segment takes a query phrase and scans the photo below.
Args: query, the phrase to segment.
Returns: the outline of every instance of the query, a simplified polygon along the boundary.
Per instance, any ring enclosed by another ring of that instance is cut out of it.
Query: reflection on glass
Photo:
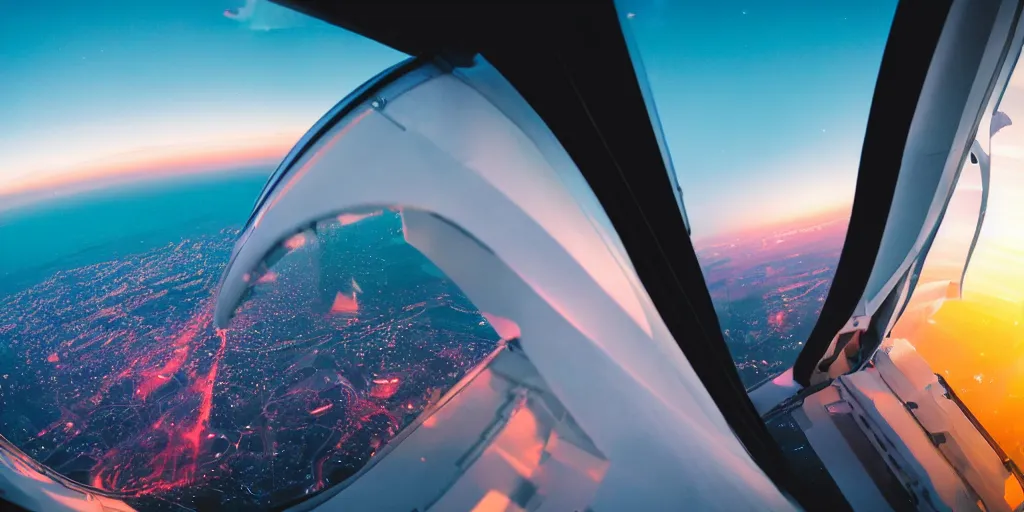
[[[1020,466],[1024,463],[1024,381],[1024,265],[1024,238],[1020,229],[1024,222],[1024,128],[1019,123],[1024,117],[1024,74],[1018,65],[999,105],[1002,114],[996,116],[999,129],[991,139],[991,187],[984,224],[963,283],[961,300],[957,284],[978,215],[980,188],[976,166],[967,162],[961,179],[921,274],[918,290],[891,335],[909,340],[935,371],[943,376],[959,397],[1008,455]]]
[[[246,278],[252,289],[232,322],[232,331],[255,332],[286,342],[266,345],[285,361],[257,373],[274,372],[275,393],[268,400],[259,398],[265,424],[275,423],[275,432],[289,431],[290,450],[279,437],[277,451],[292,456],[296,467],[312,468],[313,482],[302,482],[308,494],[339,484],[325,499],[329,508],[401,510],[476,510],[501,505],[501,510],[527,510],[549,500],[580,510],[590,502],[609,464],[549,389],[519,346],[519,327],[510,320],[478,312],[438,268],[406,241],[403,217],[398,208],[343,212],[284,239]],[[404,481],[402,493],[391,492],[397,480]]]
[[[277,353],[279,360],[254,373],[251,387],[260,391],[246,399],[235,398],[235,409],[248,401],[263,423],[277,432],[288,431],[289,448],[278,438],[276,451],[292,455],[294,468],[311,468],[313,479],[305,482],[307,471],[297,472],[304,490],[294,489],[293,495],[321,490],[352,475],[403,428],[433,404],[470,369],[495,350],[500,337],[442,272],[404,240],[400,213],[390,210],[372,210],[363,212],[345,212],[285,239],[249,277],[251,292],[232,321],[231,332],[256,333],[270,341],[264,350]],[[240,418],[236,423],[252,424],[252,420]],[[285,463],[277,457],[275,467]]]
[[[644,0],[618,0],[625,30],[636,43],[681,186],[695,244],[727,340],[744,383],[750,386],[791,366],[815,322],[830,284],[843,243],[855,186],[859,155],[878,68],[896,4],[893,0],[828,2],[792,1],[759,5],[744,2],[656,2]]]
[[[918,281],[918,286],[934,287],[936,282],[948,282],[958,289],[960,285],[960,280],[979,218],[982,194],[981,168],[975,161],[968,157],[962,166],[956,187],[951,197],[941,224],[929,251],[926,264],[922,268]]]

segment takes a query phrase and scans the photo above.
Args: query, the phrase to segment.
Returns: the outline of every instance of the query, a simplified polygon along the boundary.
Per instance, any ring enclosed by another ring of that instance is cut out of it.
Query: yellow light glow
[[[1024,73],[1016,73],[999,104],[999,110],[1013,122],[991,137],[991,179],[987,211],[980,237],[964,282],[958,284],[963,290],[963,298],[951,297],[928,304],[935,296],[926,298],[915,295],[891,335],[909,340],[928,361],[934,371],[942,376],[1004,451],[1020,466],[1024,466],[1024,143]],[[981,184],[979,167],[965,168],[922,273],[919,285],[949,283],[954,291],[957,287],[977,221],[981,197]],[[1007,491],[1017,497],[1022,493],[1016,482],[1008,482]],[[1008,495],[1008,503],[1020,503],[1024,496],[1010,500]]]
[[[941,374],[965,404],[1006,453],[1020,466],[1024,466],[1024,158],[1024,149],[1017,144],[1024,139],[1024,121],[997,133],[992,140],[992,174],[988,207],[981,234],[962,286],[963,298],[951,297],[930,306],[915,296],[891,335],[909,340],[937,373]],[[959,185],[921,275],[917,289],[929,283],[949,282],[956,289],[977,219],[980,202],[980,182],[965,169],[966,180]],[[1024,120],[1024,89],[1010,88],[1000,108],[1015,121]]]
[[[1000,446],[1020,465],[1024,465],[1024,362],[1024,322],[1020,305],[996,297],[973,294],[962,300],[948,300],[925,322],[912,326],[901,324],[894,329],[893,336],[907,338],[929,363],[934,371],[942,376]]]

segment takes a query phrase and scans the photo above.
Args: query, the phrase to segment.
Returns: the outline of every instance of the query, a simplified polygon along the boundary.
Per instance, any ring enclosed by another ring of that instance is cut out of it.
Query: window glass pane
[[[1018,121],[1024,119],[1024,74],[1018,64],[1001,101],[992,127],[982,125],[978,131],[998,130],[991,138],[991,180],[984,222],[963,282],[958,284],[978,219],[981,194],[980,166],[967,160],[949,208],[923,267],[917,290],[893,330],[893,337],[906,338],[945,380],[1006,453],[1019,465],[1024,465],[1024,431],[1018,418],[1024,417],[1024,304],[1024,238],[1021,233],[1024,217],[1024,129]]]
[[[533,366],[519,341],[519,326],[512,321],[480,312],[440,268],[406,240],[417,225],[420,237],[430,238],[414,220],[411,228],[404,208],[350,210],[315,222],[308,228],[283,238],[245,278],[250,290],[237,309],[228,334],[243,336],[234,342],[247,349],[234,355],[231,368],[253,367],[255,371],[239,371],[227,424],[247,424],[240,433],[247,442],[257,441],[267,431],[275,432],[278,456],[271,461],[260,459],[261,452],[232,451],[263,472],[293,466],[300,477],[291,493],[298,496],[345,482],[325,506],[344,510],[380,507],[387,510],[465,510],[497,498],[524,508],[530,503],[573,501],[575,509],[591,500],[609,462],[573,419]],[[415,476],[398,494],[381,497],[394,487],[394,478]],[[544,495],[533,491],[521,495],[523,487],[545,489]],[[254,413],[255,420],[237,421]]]
[[[841,251],[854,194],[859,156],[877,73],[896,4],[895,0],[827,2],[789,1],[758,5],[741,2],[656,2],[641,0],[622,0],[617,3],[627,35],[634,43],[641,81],[648,83],[678,179],[694,242],[728,343],[745,384],[750,386],[791,366],[814,324],[828,290]]]
[[[298,333],[294,317],[272,325],[253,319],[250,330],[215,331],[208,321],[217,280],[255,197],[282,157],[317,119],[356,86],[405,56],[327,24],[262,1],[190,2],[9,3],[0,19],[0,112],[0,296],[0,433],[16,447],[75,482],[123,494],[136,507],[240,508],[286,502],[349,469],[330,462],[319,463],[327,437],[319,399],[339,390],[323,359],[296,357],[297,348],[332,342],[323,323]],[[361,419],[367,429],[352,434],[352,463],[364,460],[403,413],[398,403],[404,388],[373,387],[387,367],[366,370],[361,412],[388,411]],[[288,340],[276,337],[290,328]],[[378,331],[397,337],[395,329]]]

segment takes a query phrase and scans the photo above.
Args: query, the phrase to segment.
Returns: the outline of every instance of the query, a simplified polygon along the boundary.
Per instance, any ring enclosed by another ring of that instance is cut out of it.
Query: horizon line
[[[221,166],[207,168],[157,172],[143,172],[109,175],[95,181],[79,180],[62,184],[54,188],[36,188],[9,193],[0,191],[0,215],[15,212],[57,200],[114,189],[126,188],[135,185],[190,179],[214,178],[239,174],[265,174],[264,179],[270,176],[280,160],[258,159]]]
[[[31,172],[20,178],[6,183],[0,182],[0,197],[10,197],[28,194],[44,193],[52,190],[70,188],[91,181],[122,177],[129,179],[143,178],[150,174],[166,175],[179,173],[186,174],[215,171],[266,163],[272,160],[280,163],[301,136],[290,133],[277,133],[240,140],[231,140],[192,146],[158,145],[138,148],[47,171]]]
[[[728,239],[739,238],[756,233],[761,234],[768,231],[793,228],[793,224],[814,221],[818,223],[831,222],[841,220],[845,217],[848,221],[852,211],[852,201],[850,204],[811,211],[801,214],[766,220],[755,224],[731,227],[724,230],[691,237],[692,243],[696,245],[712,242],[722,242]]]

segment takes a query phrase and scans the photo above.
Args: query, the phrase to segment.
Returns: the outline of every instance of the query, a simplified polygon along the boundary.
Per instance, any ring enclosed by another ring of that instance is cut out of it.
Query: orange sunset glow
[[[966,168],[921,276],[918,287],[949,288],[945,298],[938,297],[943,293],[916,293],[904,316],[894,328],[893,336],[908,339],[937,373],[941,374],[1006,453],[1020,465],[1024,465],[1024,367],[1024,236],[1021,230],[1024,213],[1024,155],[1016,143],[1024,138],[1024,126],[1010,126],[993,138],[991,191],[983,228],[963,283],[957,286],[978,215],[981,187],[977,172]],[[1024,118],[1024,108],[1016,108],[1021,90],[1009,89],[1003,108],[1013,119]],[[962,286],[962,299],[957,293]]]
[[[106,179],[128,180],[212,172],[254,165],[275,165],[286,155],[301,133],[271,135],[241,140],[230,140],[214,143],[150,147],[112,155],[49,172],[30,173],[20,178],[0,183],[0,195],[11,195],[59,188]]]

